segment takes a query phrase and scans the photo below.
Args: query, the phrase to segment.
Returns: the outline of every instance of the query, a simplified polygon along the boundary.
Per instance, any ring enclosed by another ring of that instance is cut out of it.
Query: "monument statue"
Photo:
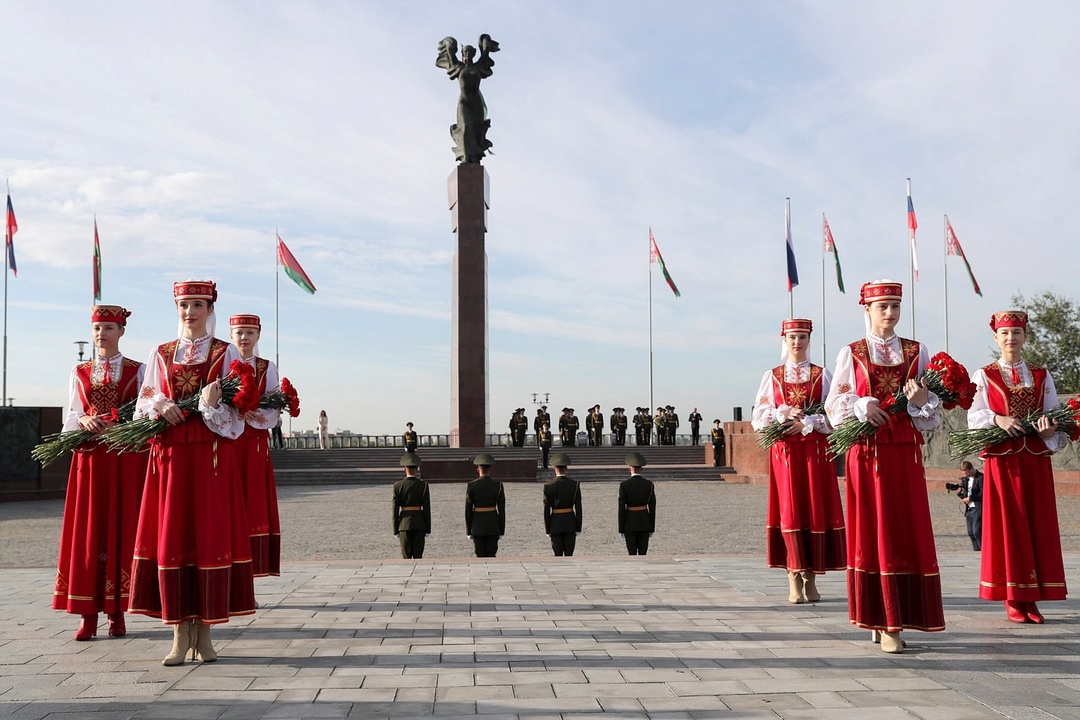
[[[447,70],[450,79],[459,81],[460,93],[457,108],[457,122],[449,128],[456,145],[454,150],[458,163],[479,164],[492,145],[486,136],[491,121],[487,118],[487,107],[480,90],[480,81],[493,75],[494,61],[490,54],[499,51],[499,44],[486,34],[479,37],[479,59],[476,59],[477,49],[469,44],[462,48],[460,61],[457,56],[458,44],[454,38],[446,37],[439,44],[436,65]]]

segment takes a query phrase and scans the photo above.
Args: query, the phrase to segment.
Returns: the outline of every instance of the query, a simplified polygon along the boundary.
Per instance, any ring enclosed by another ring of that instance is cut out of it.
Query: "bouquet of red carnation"
[[[758,431],[760,436],[758,443],[759,447],[767,450],[771,448],[776,442],[784,437],[784,432],[793,424],[792,420],[776,421]],[[804,416],[808,415],[821,414],[824,410],[824,403],[817,403],[803,408],[803,412]]]
[[[32,450],[31,455],[33,459],[38,461],[45,467],[66,453],[70,452],[85,444],[101,440],[103,435],[81,428],[75,430],[48,435]],[[131,420],[137,400],[133,399],[112,410],[103,419],[116,423],[127,422]]]
[[[1059,430],[1067,433],[1070,441],[1075,442],[1080,439],[1080,399],[1073,397],[1068,401],[1045,412],[1034,411],[1020,420],[1025,435],[1039,434],[1034,424],[1044,415],[1057,425]],[[948,441],[951,457],[955,459],[978,453],[987,447],[1006,440],[1010,437],[1007,431],[995,425],[989,428],[950,431]]]
[[[926,387],[940,399],[943,409],[950,409],[958,406],[965,409],[970,408],[976,389],[965,367],[946,353],[941,352],[932,357],[926,369],[919,379],[925,382]],[[829,437],[830,455],[834,457],[845,454],[853,445],[876,431],[877,427],[868,422],[852,418],[840,425]],[[891,414],[898,415],[907,411],[908,400],[901,387],[894,395],[880,401],[880,408]]]
[[[222,402],[233,407],[242,415],[247,412],[258,408],[261,399],[258,392],[254,371],[249,365],[240,361],[233,361],[228,375],[221,380]],[[123,452],[140,450],[152,439],[165,430],[170,424],[163,418],[151,418],[147,417],[122,423],[107,430],[103,435],[103,440],[113,450]],[[202,389],[176,402],[176,406],[187,416],[197,412]]]
[[[282,378],[281,387],[263,394],[258,405],[262,409],[286,410],[291,417],[297,417],[300,412],[300,404],[297,391],[287,378]]]

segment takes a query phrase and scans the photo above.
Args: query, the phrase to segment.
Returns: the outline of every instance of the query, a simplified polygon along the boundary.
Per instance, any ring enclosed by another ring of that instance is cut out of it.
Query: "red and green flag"
[[[974,290],[977,295],[982,296],[981,289],[974,276],[969,263],[949,220],[946,215],[947,255],[956,256],[960,257],[963,261],[966,270]]]
[[[101,256],[98,229],[95,216],[94,223],[94,241],[93,264],[93,291],[95,303],[101,300],[102,278]]]
[[[278,264],[282,266],[287,276],[291,278],[299,287],[309,294],[315,294],[316,288],[306,273],[278,234],[277,236],[277,252]]]
[[[13,275],[17,277],[17,269],[14,250],[14,235],[18,231],[18,227],[10,195],[8,191],[7,198],[5,240],[6,264],[11,270]]]
[[[663,260],[650,228],[649,232],[650,250],[650,263],[654,263],[658,264],[667,284],[676,296],[681,298],[681,294],[670,275]]]
[[[831,229],[824,214],[823,215],[823,224],[824,252],[834,254],[837,285],[840,292],[846,295],[842,275],[841,266],[836,246]]]

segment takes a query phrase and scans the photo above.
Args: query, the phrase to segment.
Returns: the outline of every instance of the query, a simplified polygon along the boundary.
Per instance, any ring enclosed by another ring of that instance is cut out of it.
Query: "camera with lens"
[[[958,498],[962,499],[967,497],[968,495],[966,478],[960,478],[958,483],[945,482],[945,488],[947,492],[956,494]]]

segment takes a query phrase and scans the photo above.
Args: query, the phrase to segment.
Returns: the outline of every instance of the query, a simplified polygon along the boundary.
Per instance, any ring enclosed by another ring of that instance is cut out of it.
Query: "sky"
[[[500,43],[493,75],[481,84],[489,111],[488,310],[489,430],[504,431],[514,407],[535,414],[534,392],[553,409],[671,404],[684,419],[695,406],[709,421],[749,412],[762,373],[780,362],[780,323],[789,313],[814,320],[811,360],[832,366],[839,346],[863,336],[859,285],[881,277],[904,281],[902,332],[976,369],[994,357],[988,316],[1045,290],[1076,298],[1075,198],[1080,196],[1079,66],[1080,5],[1068,2],[746,2],[605,0],[528,2],[196,1],[174,3],[1,0],[0,5],[0,177],[7,180],[19,227],[14,243],[19,276],[7,275],[7,394],[15,406],[62,406],[78,340],[89,340],[94,220],[100,229],[104,302],[133,311],[121,350],[142,362],[177,331],[172,282],[202,277],[219,283],[218,337],[227,337],[228,315],[254,312],[263,318],[260,355],[274,359],[301,393],[302,415],[291,422],[293,431],[312,430],[323,408],[333,430],[393,435],[411,420],[422,435],[450,430],[451,271],[454,249],[445,187],[455,165],[450,138],[459,88],[435,62],[442,37],[473,45],[484,32]],[[275,267],[276,230],[318,288],[309,296]],[[960,260],[944,257],[944,216],[948,215],[985,296],[975,295]],[[784,198],[790,198],[792,235],[800,282],[789,296],[785,260]],[[912,288],[905,183],[911,178],[920,280]],[[647,257],[650,227],[682,296],[675,298]],[[846,293],[837,289],[832,257],[822,253],[822,214],[827,216],[839,251]]]

